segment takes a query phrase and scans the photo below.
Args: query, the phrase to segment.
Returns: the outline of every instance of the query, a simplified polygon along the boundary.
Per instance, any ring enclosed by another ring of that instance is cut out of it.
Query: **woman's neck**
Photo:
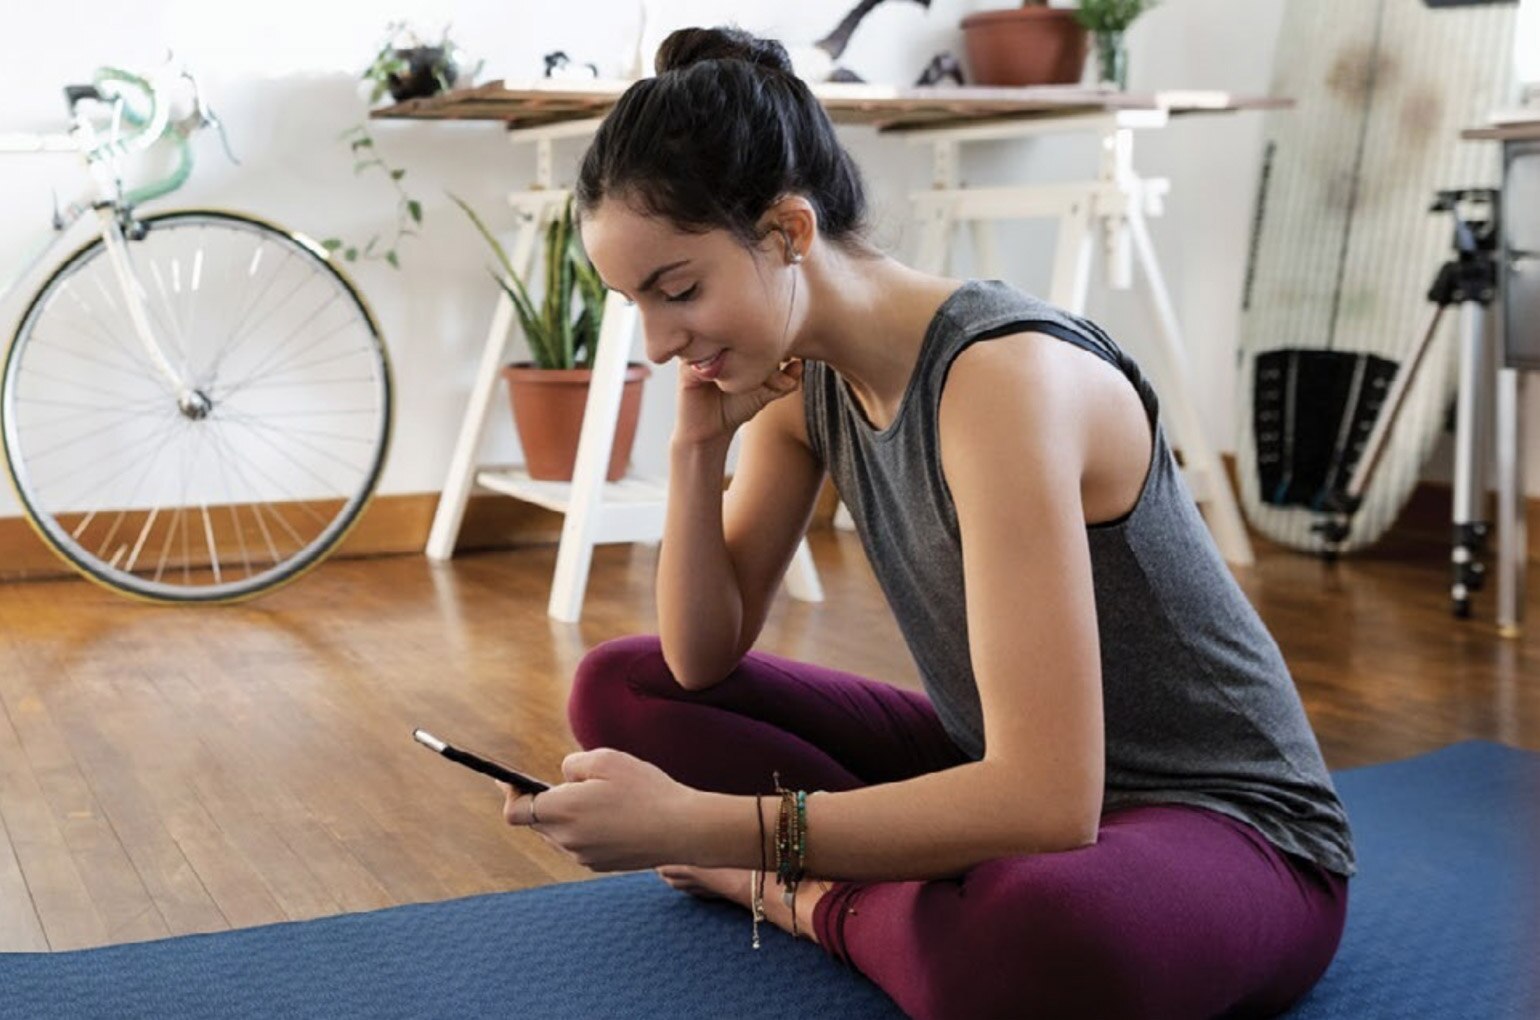
[[[941,304],[959,286],[959,281],[920,272],[884,255],[850,254],[828,244],[816,259],[810,260],[803,274],[807,284],[807,314],[792,349],[796,356],[829,364],[847,381],[871,424],[882,429],[892,421],[905,393],[930,324]]]

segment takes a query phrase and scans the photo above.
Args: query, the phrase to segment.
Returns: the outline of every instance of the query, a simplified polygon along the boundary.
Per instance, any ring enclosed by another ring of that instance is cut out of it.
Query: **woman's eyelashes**
[[[672,295],[664,293],[665,300],[670,303],[681,303],[689,301],[693,299],[697,293],[700,284],[694,284],[684,291]]]

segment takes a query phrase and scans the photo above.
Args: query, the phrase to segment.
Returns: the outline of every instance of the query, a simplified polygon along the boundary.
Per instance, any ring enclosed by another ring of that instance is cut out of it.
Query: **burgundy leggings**
[[[1067,852],[1003,858],[979,864],[958,879],[835,884],[815,910],[815,935],[828,953],[863,972],[914,1018],[1266,1016],[1283,1011],[1312,987],[1330,964],[1341,936],[1347,904],[1347,880],[1302,859],[1280,852],[1251,827],[1202,808],[1156,804],[1106,813],[1095,845]],[[615,747],[654,763],[680,782],[700,789],[746,795],[771,792],[773,770],[787,787],[836,791],[899,780],[965,763],[924,695],[841,672],[755,652],[728,678],[707,692],[687,692],[672,679],[655,636],[610,641],[591,651],[578,670],[569,705],[570,723],[582,747]]]

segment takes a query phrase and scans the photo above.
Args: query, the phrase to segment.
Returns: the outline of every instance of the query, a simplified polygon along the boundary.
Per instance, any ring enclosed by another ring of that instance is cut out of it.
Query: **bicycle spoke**
[[[377,382],[373,377],[302,378],[291,382],[270,379],[251,382],[244,387],[242,393],[256,390],[315,387],[325,385],[350,384],[364,384],[371,385]]]
[[[222,583],[222,576],[220,568],[220,562],[215,544],[212,524],[207,505],[203,503],[200,507],[204,526],[204,533],[210,559],[215,584]]]

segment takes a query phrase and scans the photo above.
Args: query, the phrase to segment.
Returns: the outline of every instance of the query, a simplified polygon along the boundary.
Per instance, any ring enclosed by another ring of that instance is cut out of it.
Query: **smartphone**
[[[452,745],[419,728],[413,731],[414,740],[448,759],[477,772],[507,783],[522,793],[533,794],[551,789],[548,783],[526,774],[494,759],[470,750]]]

